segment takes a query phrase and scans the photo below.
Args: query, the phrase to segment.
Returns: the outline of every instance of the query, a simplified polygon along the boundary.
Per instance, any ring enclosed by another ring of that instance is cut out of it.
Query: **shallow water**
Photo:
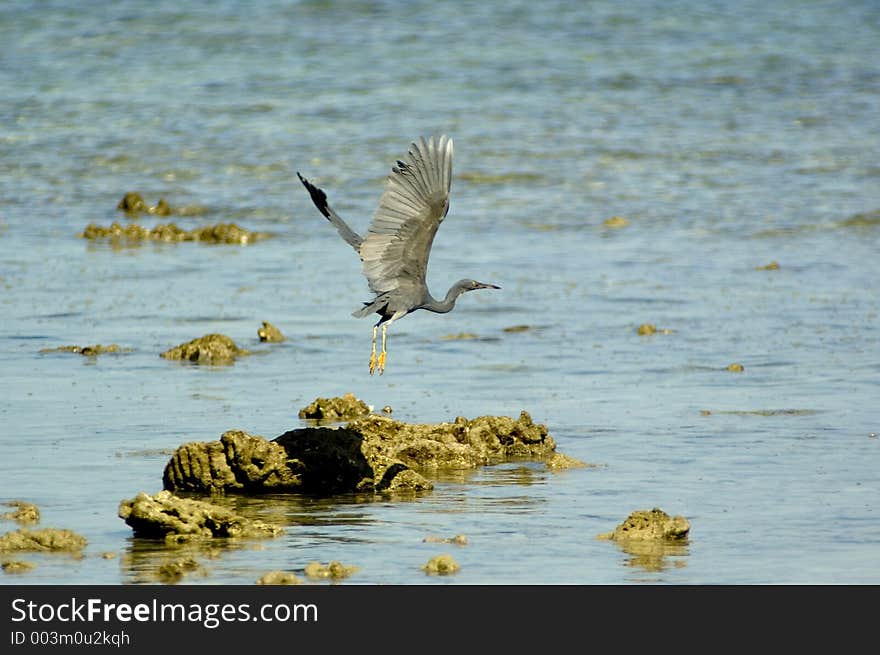
[[[21,555],[38,568],[0,583],[126,583],[146,581],[165,554],[138,540],[116,515],[119,500],[160,489],[162,470],[173,448],[239,428],[271,438],[302,424],[296,413],[315,398],[352,393],[401,420],[422,423],[526,411],[549,428],[561,452],[600,466],[552,473],[539,464],[513,463],[438,478],[434,492],[411,498],[228,498],[246,514],[286,525],[284,537],[199,557],[209,574],[185,579],[191,584],[250,583],[270,569],[300,570],[313,559],[360,566],[350,584],[563,583],[880,583],[880,410],[879,257],[880,12],[874,2],[675,3],[639,2],[457,4],[361,2],[241,3],[3,3],[0,15],[0,500],[22,499],[40,506],[43,526],[72,528],[90,540],[84,557]],[[443,131],[456,139],[452,208],[435,241],[428,280],[436,296],[464,275],[504,287],[465,296],[451,315],[415,313],[391,327],[387,374],[368,376],[370,322],[349,316],[369,295],[355,255],[316,211],[294,175],[298,170],[326,190],[335,208],[364,232],[390,165],[416,136]],[[130,222],[115,206],[126,191],[200,210],[190,216],[137,218],[145,226],[172,220],[186,228],[227,221],[274,236],[249,246],[91,242],[77,237],[89,223]],[[636,510],[656,507],[687,517],[693,529],[687,546],[648,557],[596,539]],[[259,353],[222,368],[166,362],[159,352],[212,331]],[[440,552],[450,552],[463,567],[454,577],[428,577],[418,567]],[[114,342],[132,352],[89,357],[40,349]],[[260,344],[255,333],[266,319],[290,337],[283,344]],[[423,543],[424,536],[468,535],[467,546]],[[638,336],[642,323],[657,325],[658,334]],[[614,215],[628,219],[623,228],[604,225]]]

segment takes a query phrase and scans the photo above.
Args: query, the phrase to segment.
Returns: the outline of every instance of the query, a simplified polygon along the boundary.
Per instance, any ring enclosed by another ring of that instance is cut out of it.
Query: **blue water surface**
[[[598,466],[550,473],[541,463],[513,463],[437,477],[434,492],[410,499],[280,497],[223,499],[249,516],[284,524],[283,537],[197,556],[207,574],[185,577],[188,584],[252,583],[270,569],[300,571],[310,560],[337,560],[360,567],[349,584],[880,583],[880,256],[880,6],[875,2],[459,2],[43,2],[14,0],[0,7],[0,501],[37,503],[44,527],[71,528],[89,539],[83,558],[16,553],[37,566],[25,575],[0,575],[0,584],[146,583],[171,554],[134,538],[117,513],[119,501],[162,488],[162,469],[175,447],[241,429],[271,438],[303,424],[297,412],[314,399],[350,393],[404,421],[424,423],[526,412],[549,429],[561,452]],[[418,136],[442,133],[456,141],[451,209],[435,240],[427,281],[437,297],[456,279],[470,276],[503,288],[465,295],[451,314],[415,313],[392,325],[386,375],[368,375],[371,323],[349,315],[370,297],[357,257],[313,207],[295,172],[320,185],[355,230],[365,232],[390,167]],[[130,244],[80,238],[86,225],[134,222],[149,226],[172,220],[185,229],[230,222],[273,236],[250,245]],[[687,545],[645,552],[596,539],[636,510],[656,507],[691,521]],[[215,331],[258,353],[225,367],[183,365],[158,357],[172,346]],[[115,207],[126,191],[188,210],[184,215],[127,217]],[[455,576],[427,577],[419,567],[443,551],[462,564]],[[44,348],[112,343],[129,350],[93,358]],[[256,328],[267,319],[289,336],[282,344],[259,344]],[[458,534],[468,536],[467,546],[422,542]],[[641,324],[656,325],[655,335],[637,334]]]

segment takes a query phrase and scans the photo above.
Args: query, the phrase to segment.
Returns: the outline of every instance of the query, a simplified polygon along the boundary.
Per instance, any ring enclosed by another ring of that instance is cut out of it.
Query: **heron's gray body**
[[[352,314],[359,318],[375,313],[381,316],[376,326],[383,326],[383,363],[385,330],[390,323],[417,309],[423,309],[437,313],[445,313],[452,310],[459,295],[470,290],[499,287],[464,278],[452,285],[443,300],[436,300],[427,289],[426,274],[429,255],[437,229],[448,213],[452,173],[453,141],[443,134],[438,138],[431,137],[412,144],[404,161],[398,160],[387,180],[385,189],[366,235],[362,238],[328,205],[325,193],[297,173],[319,211],[332,223],[341,236],[360,256],[363,274],[375,296]]]

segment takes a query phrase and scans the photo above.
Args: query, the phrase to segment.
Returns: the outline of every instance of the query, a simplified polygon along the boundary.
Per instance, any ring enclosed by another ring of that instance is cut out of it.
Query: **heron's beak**
[[[476,288],[486,288],[497,289],[501,289],[501,287],[493,284],[478,283],[478,287]]]

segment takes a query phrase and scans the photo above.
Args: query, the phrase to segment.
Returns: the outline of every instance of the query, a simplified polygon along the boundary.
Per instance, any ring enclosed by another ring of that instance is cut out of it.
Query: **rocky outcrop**
[[[178,448],[166,466],[163,477],[164,488],[171,491],[218,492],[299,492],[326,495],[349,492],[417,491],[431,489],[433,485],[419,472],[446,469],[468,469],[515,459],[548,460],[555,454],[556,444],[543,424],[535,424],[525,411],[517,418],[485,416],[469,420],[459,416],[453,423],[427,424],[409,424],[373,414],[355,419],[340,428],[309,427],[290,430],[272,441],[241,431],[228,431],[216,442],[190,442]]]

